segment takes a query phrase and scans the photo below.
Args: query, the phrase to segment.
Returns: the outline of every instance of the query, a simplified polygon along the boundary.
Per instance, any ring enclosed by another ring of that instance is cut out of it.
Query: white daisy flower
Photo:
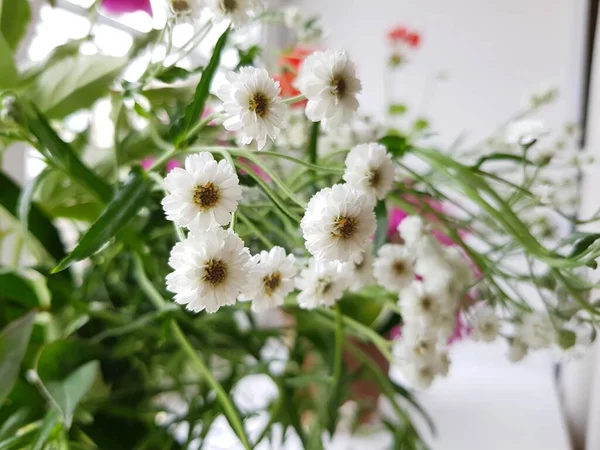
[[[470,322],[472,329],[472,338],[476,341],[491,342],[495,340],[499,333],[500,329],[500,322],[493,308],[484,302],[479,302],[470,309]]]
[[[397,228],[397,230],[407,246],[414,247],[419,245],[424,236],[428,235],[428,229],[420,216],[413,215],[405,218],[400,223]]]
[[[307,57],[300,68],[296,82],[296,87],[308,99],[306,114],[309,119],[314,122],[322,121],[324,129],[331,129],[349,121],[357,110],[359,105],[356,96],[362,89],[360,80],[356,77],[354,63],[350,61],[346,53],[333,50],[329,50],[322,52],[316,52]]]
[[[446,302],[439,297],[426,289],[426,285],[419,281],[414,280],[411,284],[400,292],[399,303],[404,320],[408,322],[413,321],[417,321],[429,324],[433,324],[439,322],[439,315],[441,308],[441,304]]]
[[[204,310],[209,313],[215,312],[222,306],[235,304],[237,298],[249,281],[249,267],[250,255],[241,238],[231,231],[220,228],[216,228],[209,231],[192,231],[185,240],[176,244],[170,254],[169,265],[175,270],[166,277],[167,289],[175,294],[174,299],[176,303],[186,305],[187,309],[196,312]]]
[[[533,349],[547,348],[556,342],[557,336],[556,330],[549,316],[543,312],[538,311],[525,315],[523,318],[523,322],[519,328],[519,334],[524,344]]]
[[[374,283],[375,281],[373,274],[373,245],[371,241],[364,250],[361,261],[353,263],[354,269],[352,276],[351,284],[349,288],[351,291],[356,292],[360,290],[364,287]]]
[[[340,299],[350,283],[351,272],[346,263],[342,263],[338,261],[325,261],[312,258],[309,262],[308,268],[303,269],[297,278],[295,283],[297,288],[301,291],[298,295],[297,299],[300,307],[306,309],[313,309],[319,306],[332,306],[336,300]]]
[[[248,23],[251,18],[256,16],[262,9],[262,3],[258,0],[207,0],[207,5],[209,9],[213,14],[213,22],[218,23],[226,19],[230,19],[233,26],[238,27],[247,23]]]
[[[266,145],[267,137],[275,140],[282,126],[285,113],[285,106],[279,97],[280,91],[279,83],[273,80],[265,69],[249,67],[241,67],[239,73],[229,72],[227,76],[228,82],[219,88],[217,92],[218,97],[223,101],[225,112],[228,117],[223,124],[228,131],[239,131],[242,143],[246,145],[256,139],[259,151]]]
[[[352,261],[357,262],[361,260],[364,251],[376,231],[376,218],[374,212],[374,200],[371,196],[353,189],[347,185],[337,185],[321,190],[312,197],[308,204],[306,212],[301,222],[301,227],[308,251],[316,258],[328,260]]]
[[[528,352],[528,346],[518,337],[514,337],[509,343],[509,347],[507,353],[507,358],[512,362],[518,362],[525,358]]]
[[[373,195],[380,200],[384,198],[390,191],[393,185],[395,174],[395,166],[385,147],[376,143],[358,145],[351,149],[346,158],[345,163],[346,167],[343,179],[353,188]]]
[[[384,288],[393,292],[399,292],[406,287],[413,281],[415,276],[414,269],[414,255],[405,247],[398,244],[385,244],[380,248],[373,264],[373,269],[374,275],[378,283]]]
[[[244,296],[252,300],[252,310],[256,312],[261,312],[283,304],[284,300],[287,296],[294,288],[294,283],[293,279],[297,272],[295,265],[295,257],[291,254],[286,256],[285,250],[281,247],[275,246],[269,252],[263,251],[252,258],[253,267],[251,273],[252,285]]]
[[[511,122],[506,129],[505,139],[508,144],[526,146],[533,144],[535,142],[541,137],[548,134],[548,130],[542,121],[528,119],[514,122]]]
[[[435,354],[424,358],[419,358],[401,363],[401,369],[402,373],[406,378],[408,383],[413,387],[419,389],[425,389],[429,388],[440,371],[440,360]]]
[[[201,230],[207,230],[213,227],[227,225],[231,219],[231,213],[237,209],[238,202],[241,198],[241,191],[238,178],[232,166],[226,160],[216,161],[210,153],[205,152],[188,156],[185,161],[185,168],[175,168],[165,177],[165,185],[169,193],[162,201],[163,208],[166,214],[167,219],[175,222],[177,226],[191,228],[195,227]]]
[[[199,18],[204,7],[202,0],[168,0],[168,6],[169,12],[174,15],[177,19],[190,20],[194,20]]]

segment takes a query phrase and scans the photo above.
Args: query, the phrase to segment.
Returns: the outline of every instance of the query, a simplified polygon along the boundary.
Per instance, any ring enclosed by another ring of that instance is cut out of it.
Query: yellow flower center
[[[347,90],[346,81],[343,76],[339,75],[335,75],[331,80],[330,84],[332,93],[339,98],[343,98],[345,95]]]
[[[381,180],[381,175],[379,170],[375,170],[370,173],[368,180],[370,186],[374,188],[377,188]]]
[[[172,8],[175,13],[188,13],[191,9],[191,8],[187,0],[172,0],[171,3]]]
[[[334,229],[332,232],[333,236],[344,239],[349,239],[355,234],[358,229],[358,220],[355,218],[346,216],[342,216],[335,219]]]
[[[223,0],[222,3],[222,8],[226,13],[230,13],[234,12],[237,8],[237,1],[235,0]]]
[[[211,182],[210,182],[202,186],[197,186],[194,188],[193,199],[194,203],[202,209],[209,209],[213,207],[217,204],[220,199],[220,189]]]
[[[249,105],[249,110],[254,112],[260,117],[264,117],[268,112],[269,106],[269,102],[267,98],[264,94],[260,93],[256,93],[250,98]]]
[[[227,276],[227,265],[223,261],[219,260],[210,260],[204,269],[205,273],[203,277],[203,281],[210,283],[214,287],[219,285],[223,283]]]
[[[263,280],[265,291],[268,296],[272,296],[273,293],[278,289],[281,284],[282,276],[280,272],[275,272],[265,277],[264,276]]]

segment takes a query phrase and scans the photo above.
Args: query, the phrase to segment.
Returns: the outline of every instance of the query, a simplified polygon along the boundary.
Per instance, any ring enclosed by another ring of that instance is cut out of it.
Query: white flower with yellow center
[[[557,332],[549,315],[540,311],[536,311],[532,313],[524,315],[523,322],[520,326],[518,332],[523,343],[531,349],[535,349],[548,348],[557,341],[558,336]]]
[[[207,6],[213,14],[213,22],[218,23],[226,19],[230,20],[233,26],[237,27],[248,23],[251,18],[255,17],[258,13],[262,11],[262,3],[258,0],[207,0]]]
[[[194,20],[199,18],[204,7],[202,0],[168,0],[168,11],[178,19],[184,20]]]
[[[362,90],[361,82],[356,76],[354,63],[350,60],[345,52],[328,50],[316,52],[307,57],[300,68],[295,84],[297,88],[308,100],[306,108],[306,115],[313,122],[321,121],[325,129],[332,129],[350,121],[353,115],[357,111],[359,103],[356,97]]]
[[[364,287],[374,283],[375,281],[373,274],[373,245],[371,241],[365,249],[362,256],[362,259],[358,262],[353,263],[354,268],[349,289],[354,292],[361,290]]]
[[[387,290],[394,292],[399,292],[408,286],[413,281],[415,276],[414,267],[414,255],[405,247],[398,244],[385,244],[380,248],[373,264],[373,269],[374,275],[378,283]]]
[[[351,149],[346,158],[345,163],[346,167],[343,179],[352,187],[356,189],[375,196],[379,200],[383,199],[390,191],[393,185],[395,174],[395,166],[385,147],[376,143],[371,143],[367,144],[360,144]]]
[[[253,140],[257,141],[259,151],[266,145],[267,137],[275,140],[282,126],[286,109],[279,96],[280,92],[279,83],[274,81],[265,69],[259,69],[251,67],[242,67],[238,73],[230,71],[227,77],[228,83],[221,86],[217,92],[218,97],[222,100],[227,118],[223,125],[227,130],[239,132],[242,144],[250,144]]]
[[[338,261],[329,261],[315,260],[313,257],[309,262],[309,266],[301,271],[300,275],[296,279],[296,287],[301,291],[298,295],[297,300],[300,307],[306,309],[312,309],[322,306],[332,306],[335,302],[341,298],[344,292],[349,286],[351,279],[351,270],[349,270],[347,263],[342,263]]]
[[[294,255],[286,255],[285,250],[281,247],[277,246],[272,248],[269,252],[263,251],[252,258],[251,285],[244,297],[252,300],[252,310],[256,312],[261,312],[283,304],[286,297],[294,288],[294,281],[293,279],[297,272]]]
[[[483,302],[479,302],[471,308],[469,321],[472,328],[472,332],[471,336],[475,341],[491,342],[495,340],[499,333],[500,329],[500,322],[493,308]]]
[[[411,284],[400,292],[399,303],[402,313],[403,319],[408,322],[411,321],[416,321],[438,326],[440,319],[440,313],[442,309],[442,305],[447,301],[436,293],[428,290],[425,284],[417,280],[413,280]]]
[[[165,177],[165,185],[169,193],[162,201],[163,208],[166,214],[167,219],[174,221],[177,226],[191,228],[195,227],[201,230],[207,230],[213,227],[227,225],[231,219],[231,215],[237,208],[238,202],[241,198],[241,191],[238,178],[231,164],[224,160],[217,162],[210,153],[205,152],[188,156],[185,161],[185,168],[175,168]]]
[[[337,185],[321,190],[312,197],[308,204],[306,212],[301,222],[301,226],[307,250],[316,258],[327,260],[338,260],[344,262],[352,261],[357,262],[361,260],[364,251],[376,231],[376,218],[374,212],[374,200],[371,196],[353,189],[347,185]]]
[[[167,289],[175,294],[174,299],[176,303],[186,305],[187,309],[196,312],[204,310],[209,313],[215,312],[222,306],[235,304],[237,298],[249,281],[249,267],[250,255],[241,238],[231,231],[220,228],[216,228],[209,231],[191,231],[185,240],[176,244],[170,254],[169,265],[175,270],[166,277]]]

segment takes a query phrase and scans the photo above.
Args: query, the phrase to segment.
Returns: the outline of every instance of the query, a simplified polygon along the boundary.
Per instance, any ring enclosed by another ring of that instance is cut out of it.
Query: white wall
[[[562,91],[562,97],[542,115],[552,125],[577,118],[579,100],[579,80],[586,0],[311,0],[302,0],[305,10],[322,14],[324,28],[330,31],[328,46],[348,50],[357,63],[364,88],[361,102],[366,112],[382,115],[384,102],[382,75],[388,51],[384,34],[392,27],[400,24],[419,30],[423,36],[422,48],[412,55],[412,62],[399,77],[401,85],[394,88],[407,103],[415,106],[420,103],[427,80],[441,71],[448,73],[449,79],[437,89],[427,111],[437,132],[449,143],[464,130],[472,137],[481,137],[494,130],[497,124],[510,116],[519,108],[524,94],[545,82],[556,84]]]

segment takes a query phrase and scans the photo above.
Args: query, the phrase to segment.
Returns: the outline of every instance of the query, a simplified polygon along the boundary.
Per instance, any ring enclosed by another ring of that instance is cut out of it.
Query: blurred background
[[[532,93],[558,89],[558,98],[537,115],[552,129],[573,122],[581,127],[582,144],[595,151],[600,135],[596,126],[600,104],[600,49],[594,49],[599,2],[590,0],[422,0],[418,2],[406,0],[304,0],[292,3],[309,14],[320,15],[328,46],[347,50],[356,62],[363,85],[361,104],[364,112],[381,121],[391,100],[407,105],[409,115],[428,118],[432,142],[445,148],[458,141],[476,143],[523,108]],[[563,450],[600,448],[600,432],[594,426],[600,419],[600,363],[594,347],[571,361],[560,361],[549,351],[536,353],[517,365],[506,361],[503,344],[481,344],[469,341],[456,343],[452,349],[453,369],[450,376],[418,396],[437,424],[437,437],[430,436],[430,444],[435,450],[526,449]],[[45,59],[54,47],[86,35],[90,29],[85,10],[92,0],[57,0],[55,9],[32,1],[35,20],[19,53],[19,64],[23,67]],[[116,18],[103,17],[94,39],[82,52],[124,56],[136,37],[163,25],[165,17],[155,13],[153,19],[141,12]],[[421,37],[419,48],[409,54],[407,64],[396,76],[385,75],[390,54],[386,34],[399,24],[417,31]],[[4,154],[2,166],[18,180],[25,180],[40,168],[22,147],[16,146]],[[96,139],[109,147],[112,141],[107,108],[97,104],[92,117],[72,117],[74,127],[79,119],[94,121]],[[583,180],[582,215],[594,211],[598,205],[596,176]],[[285,46],[285,35],[275,28],[250,30],[248,39],[260,39],[272,46]],[[203,63],[211,48],[198,48],[188,54],[186,62],[191,68]],[[339,442],[339,448],[379,448],[375,437],[360,443]],[[194,31],[184,24],[177,31],[183,44]],[[270,0],[274,6],[288,6],[293,2]],[[135,79],[136,67],[128,67],[128,75]]]

